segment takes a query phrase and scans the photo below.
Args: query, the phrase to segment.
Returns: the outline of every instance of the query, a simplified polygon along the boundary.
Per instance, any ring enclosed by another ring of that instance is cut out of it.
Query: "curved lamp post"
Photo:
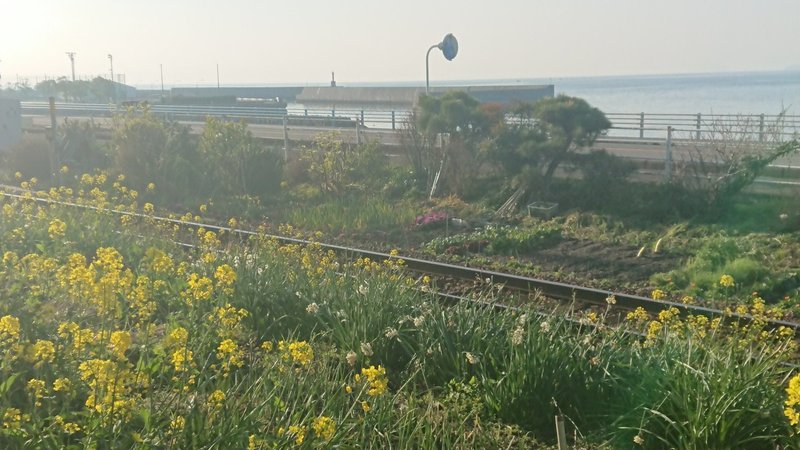
[[[426,57],[426,96],[429,92],[429,56],[431,51],[435,48],[442,50],[444,57],[449,61],[454,59],[458,52],[458,42],[453,34],[447,34],[441,42],[432,46],[427,50]]]

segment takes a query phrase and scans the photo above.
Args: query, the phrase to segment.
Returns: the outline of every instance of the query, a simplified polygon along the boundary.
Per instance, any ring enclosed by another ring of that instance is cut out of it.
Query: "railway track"
[[[190,221],[113,209],[103,209],[97,207],[36,196],[34,192],[11,186],[0,184],[1,194],[12,198],[25,199],[43,203],[79,208],[120,215],[124,215],[187,227],[204,229],[239,236],[243,238],[258,237],[274,239],[284,244],[317,245],[326,250],[331,250],[348,258],[366,258],[378,262],[394,259],[402,259],[407,269],[424,274],[465,281],[485,280],[508,289],[525,293],[537,293],[541,296],[566,304],[578,303],[629,310],[641,307],[648,312],[656,314],[661,311],[671,308],[677,309],[681,315],[702,315],[710,318],[723,317],[748,323],[754,319],[748,315],[732,314],[716,309],[604,290],[489,270],[374,251],[278,235],[270,234],[200,222]],[[800,323],[781,320],[769,319],[765,327],[772,329],[784,327],[800,333]],[[454,302],[466,300],[462,297],[448,294],[440,294],[445,301]],[[493,307],[506,308],[502,305],[485,304]]]

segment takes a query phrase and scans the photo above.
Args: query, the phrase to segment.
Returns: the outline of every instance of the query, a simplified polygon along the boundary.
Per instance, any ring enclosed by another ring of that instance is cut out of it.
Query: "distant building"
[[[21,106],[19,100],[5,99],[0,98],[0,152],[6,152],[21,139],[22,133],[22,123]]]
[[[415,107],[421,95],[425,94],[425,89],[416,87],[338,87],[305,87],[296,97],[295,102],[309,108],[372,109],[408,110]],[[520,85],[518,86],[484,86],[438,87],[431,90],[431,95],[440,95],[449,91],[464,91],[482,103],[493,103],[510,104],[523,101],[532,102],[542,98],[554,96],[554,85]]]

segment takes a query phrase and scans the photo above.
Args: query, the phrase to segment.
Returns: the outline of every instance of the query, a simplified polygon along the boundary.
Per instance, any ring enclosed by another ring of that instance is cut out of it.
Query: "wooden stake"
[[[563,416],[557,415],[555,418],[556,431],[557,435],[558,447],[559,450],[568,450]]]

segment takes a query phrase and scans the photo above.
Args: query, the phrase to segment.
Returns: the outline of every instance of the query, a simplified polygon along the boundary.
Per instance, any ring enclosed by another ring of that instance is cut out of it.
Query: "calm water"
[[[601,109],[608,112],[649,111],[665,113],[757,113],[776,114],[786,109],[788,114],[800,114],[800,72],[783,72],[777,73],[673,76],[567,80],[555,84],[557,92],[584,98]]]
[[[776,114],[785,109],[788,114],[800,115],[800,71],[792,71],[704,74],[625,76],[582,77],[445,81],[431,80],[432,86],[554,84],[556,93],[581,97],[608,113],[635,112],[663,113]],[[339,86],[425,86],[419,82],[395,82],[349,83],[340,80]],[[324,86],[326,83],[282,83],[278,84],[265,84],[261,86]]]
[[[642,112],[675,113],[760,114],[776,114],[786,109],[789,114],[800,115],[800,71],[774,72],[670,75],[602,77],[528,79],[524,80],[483,80],[472,84],[554,84],[556,93],[582,97],[605,112]]]

